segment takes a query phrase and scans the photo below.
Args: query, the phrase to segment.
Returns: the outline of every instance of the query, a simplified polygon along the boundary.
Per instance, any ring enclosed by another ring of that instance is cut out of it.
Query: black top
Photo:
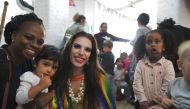
[[[114,36],[113,35],[106,32],[100,32],[94,35],[94,36],[97,41],[98,47],[101,52],[103,48],[104,39],[105,40],[110,40],[114,41],[127,42],[130,40],[126,39],[125,39]]]
[[[31,61],[28,61],[22,64],[13,64],[12,67],[13,65],[12,72],[13,70],[12,75],[12,76],[9,89],[8,101],[7,102],[7,108],[5,109],[15,109],[17,105],[15,101],[16,93],[17,88],[19,87],[20,81],[19,77],[25,72],[28,71],[32,71],[33,68],[32,63]],[[8,62],[7,59],[7,55],[4,51],[3,52],[1,48],[0,50],[0,109],[2,106],[3,96],[5,88],[6,81],[8,80],[9,68]]]
[[[99,55],[100,59],[101,59],[100,63],[102,67],[105,71],[105,72],[109,74],[114,75],[114,56],[112,52],[105,52],[107,53],[103,53]]]

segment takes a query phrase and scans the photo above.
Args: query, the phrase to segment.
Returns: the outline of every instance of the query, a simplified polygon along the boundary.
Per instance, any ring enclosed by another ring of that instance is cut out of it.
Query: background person
[[[118,41],[123,42],[127,42],[130,40],[126,39],[120,38],[113,35],[107,32],[107,23],[103,22],[102,24],[101,22],[100,28],[100,32],[94,35],[95,38],[97,42],[98,48],[100,51],[101,53],[103,50],[103,44],[105,40]]]
[[[147,26],[148,22],[149,24],[149,19],[150,19],[148,14],[144,13],[142,13],[138,16],[137,20],[139,28],[137,29],[135,38],[129,43],[133,46],[134,46],[138,38],[142,36],[146,36],[147,34],[151,29],[148,27]]]
[[[65,44],[71,37],[72,36],[77,33],[81,31],[85,31],[85,32],[89,33],[89,28],[86,21],[86,17],[83,15],[78,14],[80,13],[76,13],[73,17],[74,22],[66,31],[66,32],[63,40],[64,46]]]

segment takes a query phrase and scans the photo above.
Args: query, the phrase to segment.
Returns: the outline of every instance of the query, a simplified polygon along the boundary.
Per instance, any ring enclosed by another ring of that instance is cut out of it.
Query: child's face
[[[120,60],[116,62],[116,64],[118,68],[122,68],[123,67],[123,63],[122,60]]]
[[[181,71],[182,71],[185,81],[187,81],[190,85],[190,51],[187,51],[185,56],[184,59],[176,61],[178,62],[178,66]]]
[[[56,62],[56,63],[51,60],[46,59],[43,59],[39,60],[39,61],[36,65],[35,73],[40,77],[44,76],[48,76],[52,77],[54,75],[58,68],[58,62]]]
[[[146,38],[146,45],[145,43],[146,51],[147,53],[149,58],[152,59],[158,60],[162,57],[162,53],[164,49],[164,45],[163,40],[161,36],[158,32],[152,32],[154,33],[149,33]]]
[[[110,52],[111,50],[109,47],[105,46],[103,46],[103,51],[106,52]]]

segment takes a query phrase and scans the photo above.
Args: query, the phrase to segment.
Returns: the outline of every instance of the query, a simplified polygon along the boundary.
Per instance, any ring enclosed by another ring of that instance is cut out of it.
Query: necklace
[[[81,101],[82,97],[84,94],[84,80],[81,80],[80,85],[80,87],[76,97],[75,96],[75,95],[71,87],[71,83],[69,79],[68,81],[68,84],[69,88],[68,86],[69,90],[69,96],[74,103],[79,103],[77,102]]]

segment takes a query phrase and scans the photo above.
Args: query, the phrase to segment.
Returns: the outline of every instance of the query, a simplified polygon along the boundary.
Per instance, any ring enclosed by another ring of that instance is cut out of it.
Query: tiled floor
[[[117,101],[116,103],[117,109],[134,109],[134,106],[130,104],[125,100],[124,99],[120,101]]]

